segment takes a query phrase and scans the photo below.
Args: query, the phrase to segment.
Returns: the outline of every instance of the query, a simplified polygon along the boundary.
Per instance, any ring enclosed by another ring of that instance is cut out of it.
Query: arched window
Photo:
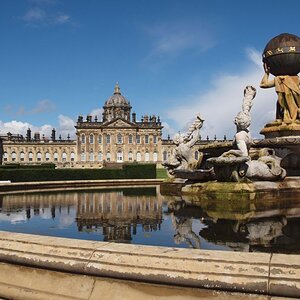
[[[129,151],[128,156],[128,160],[131,161],[133,160],[133,155],[132,151]]]
[[[111,138],[109,134],[107,134],[106,137],[106,144],[110,144],[111,140]]]
[[[99,135],[98,138],[98,143],[101,144],[102,144],[102,135]]]
[[[85,135],[83,133],[81,136],[81,143],[84,144],[85,144]]]
[[[106,157],[106,159],[109,163],[111,160],[111,156],[110,152],[107,152]]]
[[[158,158],[158,156],[157,152],[154,152],[153,155],[153,161],[156,162],[157,162]]]
[[[137,135],[136,138],[136,143],[139,144],[141,143],[141,139],[140,135]]]
[[[90,134],[89,139],[89,143],[92,144],[94,143],[94,135],[92,134]]]
[[[82,152],[81,155],[81,161],[84,162],[86,161],[86,156],[85,152]]]
[[[41,152],[37,152],[36,157],[38,162],[40,162],[42,160],[42,156]]]
[[[101,151],[99,152],[98,153],[98,161],[102,161],[103,159],[103,155]]]
[[[92,163],[94,160],[94,153],[91,151],[89,154],[89,159]]]
[[[73,152],[72,151],[70,155],[71,161],[75,161],[75,153]]]
[[[17,155],[15,151],[14,151],[11,153],[12,161],[16,161]]]
[[[20,161],[24,161],[25,159],[25,153],[22,151],[21,150],[20,157]]]
[[[195,156],[195,160],[199,160],[199,152],[197,151],[195,151],[194,156]]]
[[[153,136],[153,143],[156,144],[157,144],[157,136]]]
[[[120,149],[117,153],[117,162],[123,162],[123,153]]]
[[[46,152],[45,157],[46,161],[49,161],[51,156],[50,157],[50,153],[48,152]]]
[[[166,161],[167,159],[167,151],[163,151],[163,161]]]
[[[118,144],[122,144],[123,142],[122,135],[119,133],[117,136],[117,142]]]
[[[54,157],[54,161],[58,161],[58,153],[56,151],[53,156]]]
[[[33,161],[33,153],[30,151],[28,155],[28,158],[30,162]]]
[[[145,162],[149,162],[150,158],[150,156],[148,150],[145,154]]]
[[[7,152],[4,152],[3,155],[3,161],[7,161],[8,160],[8,156]]]
[[[128,143],[131,144],[133,143],[133,136],[130,134],[128,137]]]
[[[148,144],[149,144],[149,135],[145,135],[145,143]]]
[[[138,162],[141,161],[141,153],[139,152],[137,152],[136,159]]]
[[[62,154],[62,160],[63,162],[67,161],[67,154],[68,153],[64,152]]]

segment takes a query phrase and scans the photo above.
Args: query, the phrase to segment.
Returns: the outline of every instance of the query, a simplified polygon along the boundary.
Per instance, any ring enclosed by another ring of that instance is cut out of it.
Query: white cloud
[[[179,106],[173,108],[169,108],[166,114],[170,121],[174,121],[179,129],[187,128],[186,124],[192,121],[195,118],[197,110],[205,120],[204,125],[201,131],[201,135],[212,137],[216,134],[218,138],[222,138],[226,134],[228,138],[232,138],[235,133],[235,127],[233,123],[233,119],[241,109],[244,89],[246,85],[252,85],[257,89],[257,93],[252,110],[252,121],[251,130],[253,137],[260,137],[259,132],[265,124],[275,118],[276,94],[273,88],[265,90],[259,88],[259,84],[263,74],[261,59],[257,51],[248,49],[247,52],[248,57],[251,62],[247,69],[235,74],[224,74],[217,77],[211,83],[211,88],[204,92],[197,92],[192,96],[178,100]]]
[[[50,124],[45,124],[41,126],[36,126],[27,122],[23,122],[14,120],[13,121],[5,122],[0,121],[0,135],[5,135],[9,132],[15,134],[20,134],[25,137],[28,128],[31,128],[32,136],[36,133],[39,132],[42,138],[43,134],[46,138],[50,138],[52,129],[55,127]],[[58,127],[56,128],[57,138],[60,134],[64,140],[67,138],[68,134],[70,134],[71,139],[75,139],[75,122],[72,118],[62,115],[58,115]]]
[[[0,221],[11,222],[9,223],[14,224],[27,221],[27,219],[26,215],[24,211],[20,212],[10,212],[9,214],[1,213],[0,214]]]
[[[46,14],[44,10],[40,8],[36,7],[32,8],[31,8],[20,18],[26,22],[30,23],[39,22],[43,22],[46,18]]]
[[[59,125],[57,131],[60,135],[61,134],[64,139],[70,134],[71,139],[75,138],[75,121],[71,118],[67,116],[60,114],[58,117]]]
[[[182,54],[187,50],[191,50],[198,53],[202,53],[215,45],[215,40],[212,33],[208,30],[203,30],[204,26],[198,22],[185,21],[183,22],[176,20],[176,22],[170,23],[162,23],[145,29],[146,34],[152,39],[151,49],[143,61],[143,63],[154,68],[155,68],[172,60]]]
[[[100,121],[102,118],[103,108],[96,108],[94,109],[88,114],[94,117],[97,116],[98,120]]]
[[[56,109],[56,105],[51,101],[47,99],[43,99],[38,102],[36,107],[30,111],[29,110],[29,114],[38,114],[46,112],[48,113],[55,110]]]
[[[71,17],[70,16],[65,14],[60,14],[62,15],[58,15],[55,19],[54,21],[56,22],[54,23],[61,24],[67,23],[71,21]]]
[[[163,121],[162,123],[163,129],[163,137],[166,138],[169,134],[171,138],[176,134],[174,133],[178,133],[174,130],[174,127],[169,125],[167,122]]]
[[[56,25],[69,23],[71,20],[71,16],[61,12],[58,12],[55,7],[56,1],[54,0],[32,0],[28,2],[30,2],[33,6],[28,9],[23,16],[20,17],[26,24],[34,27],[38,27],[48,25]]]

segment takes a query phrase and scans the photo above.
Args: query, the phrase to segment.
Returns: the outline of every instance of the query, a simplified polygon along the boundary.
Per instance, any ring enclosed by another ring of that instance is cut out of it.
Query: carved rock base
[[[280,120],[276,120],[276,121],[266,124],[264,128],[260,131],[260,134],[262,134],[267,138],[283,137],[292,136],[299,136],[300,134],[300,121],[298,120],[292,123],[288,124],[285,123]]]

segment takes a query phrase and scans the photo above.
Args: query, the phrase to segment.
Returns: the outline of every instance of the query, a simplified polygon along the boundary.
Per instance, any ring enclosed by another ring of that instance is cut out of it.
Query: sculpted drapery
[[[274,87],[278,95],[277,108],[276,115],[276,119],[282,120],[283,122],[288,124],[297,121],[295,120],[300,120],[300,80],[298,76],[291,76],[287,75],[279,76],[275,76],[274,79],[269,80],[269,71],[265,69],[265,74],[261,82],[260,87],[265,88],[269,88]]]

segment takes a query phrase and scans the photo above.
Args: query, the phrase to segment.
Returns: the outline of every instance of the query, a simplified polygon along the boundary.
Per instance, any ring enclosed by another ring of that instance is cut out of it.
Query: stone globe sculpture
[[[271,74],[275,76],[286,75],[292,76],[297,75],[300,71],[300,38],[295,35],[287,33],[283,33],[271,39],[267,44],[263,52],[263,61],[269,69]]]

